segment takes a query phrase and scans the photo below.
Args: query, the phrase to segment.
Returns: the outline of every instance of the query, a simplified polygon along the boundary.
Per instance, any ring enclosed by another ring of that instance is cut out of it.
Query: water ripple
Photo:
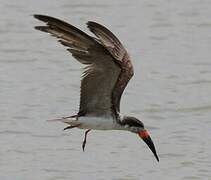
[[[7,130],[3,130],[5,131],[0,131],[0,134],[7,134],[20,135],[26,134],[27,135],[31,135],[32,133],[31,132],[23,131]]]
[[[175,108],[152,108],[140,110],[140,112],[155,113],[171,112],[180,112],[184,113],[197,112],[210,112],[211,110],[211,105],[208,105],[204,106],[191,107]]]

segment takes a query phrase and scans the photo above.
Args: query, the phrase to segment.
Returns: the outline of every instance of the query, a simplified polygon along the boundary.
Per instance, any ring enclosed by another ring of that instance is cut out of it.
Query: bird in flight
[[[82,145],[83,151],[85,147],[88,132],[92,130],[125,130],[137,134],[149,147],[157,160],[159,160],[155,147],[151,138],[142,121],[134,117],[128,116],[122,116],[120,113],[120,102],[122,94],[129,81],[132,77],[134,73],[132,64],[129,56],[126,50],[116,36],[109,30],[105,27],[95,22],[89,21],[87,24],[88,29],[96,36],[94,37],[90,36],[72,25],[56,18],[45,15],[39,15],[37,14],[33,16],[46,24],[42,26],[35,26],[35,29],[48,33],[57,38],[62,45],[66,46],[68,50],[76,60],[85,65],[84,71],[82,75],[80,94],[80,107],[78,113],[75,115],[56,119],[69,125],[64,130],[75,128],[86,129],[84,140]]]

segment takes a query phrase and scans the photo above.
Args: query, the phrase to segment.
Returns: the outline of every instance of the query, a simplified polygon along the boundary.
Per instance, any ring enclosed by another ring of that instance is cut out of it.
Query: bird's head
[[[153,153],[155,157],[157,160],[158,162],[159,160],[158,155],[157,155],[155,147],[153,142],[150,136],[148,131],[145,128],[143,122],[134,117],[126,116],[124,116],[122,121],[121,122],[122,124],[127,130],[132,132],[138,134],[138,135],[148,146]]]

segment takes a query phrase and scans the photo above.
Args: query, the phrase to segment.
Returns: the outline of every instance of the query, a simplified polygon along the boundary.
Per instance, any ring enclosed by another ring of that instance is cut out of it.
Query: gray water
[[[36,180],[40,179],[49,180],[83,179],[94,180],[136,180],[140,179],[155,180],[191,180],[195,179],[210,180],[211,176],[211,21],[211,0],[159,0],[155,1],[143,0],[125,0],[119,1],[107,0],[101,1],[93,0],[89,1],[77,0],[47,0],[43,1],[23,0],[18,1],[0,0],[0,132],[0,180]],[[129,84],[124,94],[121,105],[122,113],[132,115],[140,118],[148,128],[155,143],[161,161],[158,164],[145,144],[135,135],[129,132],[113,131],[93,131],[89,133],[86,151],[82,152],[81,147],[84,131],[75,129],[68,131],[62,131],[65,125],[61,123],[50,123],[45,120],[74,114],[78,111],[79,99],[80,77],[82,66],[72,58],[56,40],[48,35],[34,30],[33,26],[41,24],[31,16],[35,13],[47,14],[66,20],[87,32],[85,24],[88,20],[93,20],[104,24],[118,36],[131,54],[135,70],[135,75]]]

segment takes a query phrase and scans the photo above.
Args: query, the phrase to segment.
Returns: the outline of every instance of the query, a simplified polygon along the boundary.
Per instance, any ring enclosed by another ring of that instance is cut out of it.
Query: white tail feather
[[[63,117],[61,118],[48,120],[46,121],[53,122],[57,122],[57,121],[65,123],[72,125],[74,125],[78,124],[77,118],[75,117]]]

